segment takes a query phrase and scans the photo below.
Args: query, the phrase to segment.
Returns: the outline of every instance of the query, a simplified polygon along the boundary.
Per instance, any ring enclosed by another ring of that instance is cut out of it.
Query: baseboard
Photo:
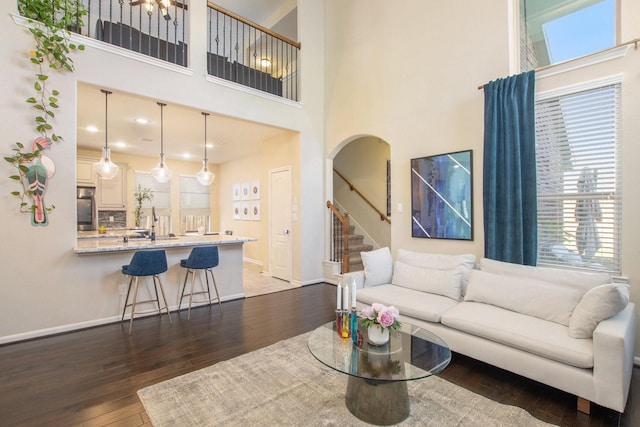
[[[245,262],[258,265],[261,266],[263,266],[263,262],[259,260],[254,259],[245,257],[243,257],[243,262]]]
[[[104,318],[69,324],[11,335],[0,337],[0,345],[19,342],[47,336],[60,334],[119,322],[121,321],[121,314]],[[223,297],[222,302],[245,298],[244,292]],[[170,312],[176,312],[178,309],[178,304],[169,307]],[[136,318],[157,315],[157,313],[140,314]],[[192,308],[207,304],[206,303],[193,303]],[[127,321],[130,319],[130,315],[125,315],[124,320]],[[185,309],[183,303],[183,310]]]

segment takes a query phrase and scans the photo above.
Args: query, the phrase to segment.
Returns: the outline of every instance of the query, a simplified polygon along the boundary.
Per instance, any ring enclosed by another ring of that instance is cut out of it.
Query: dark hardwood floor
[[[0,426],[128,426],[151,425],[136,394],[138,389],[239,355],[305,332],[333,319],[335,286],[319,284],[277,293],[223,303],[224,314],[217,307],[192,309],[191,321],[187,321],[186,312],[172,313],[174,323],[171,327],[166,316],[142,318],[135,321],[132,335],[128,336],[127,325],[117,323],[60,335],[0,346]],[[453,361],[441,376],[449,381],[502,403],[519,406],[541,420],[567,426],[640,426],[640,416],[635,408],[640,402],[640,372],[635,368],[630,400],[624,415],[593,405],[591,417],[575,412],[575,397],[460,355],[454,355]]]

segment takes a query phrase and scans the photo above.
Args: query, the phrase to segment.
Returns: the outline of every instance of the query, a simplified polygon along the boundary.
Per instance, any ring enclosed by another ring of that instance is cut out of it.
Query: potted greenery
[[[149,188],[143,188],[139,184],[134,194],[136,202],[136,208],[134,212],[135,226],[137,228],[141,227],[140,221],[142,213],[142,205],[145,201],[149,201],[149,202],[153,200],[153,191]]]
[[[78,29],[82,24],[82,19],[87,13],[84,3],[65,0],[18,0],[18,9],[21,15],[28,20],[30,32],[34,40],[34,49],[29,52],[30,61],[36,68],[33,82],[29,84],[35,93],[25,100],[35,109],[34,125],[37,136],[33,143],[24,144],[18,141],[12,155],[3,158],[15,167],[16,173],[9,178],[20,183],[21,190],[10,192],[20,200],[20,211],[33,214],[32,225],[47,225],[47,215],[56,207],[44,205],[44,195],[47,181],[53,174],[55,170],[53,163],[42,155],[42,151],[63,138],[54,131],[51,121],[56,117],[54,112],[58,107],[58,91],[49,87],[47,69],[74,72],[73,62],[69,55],[73,50],[84,50],[84,46],[72,43],[69,28]],[[34,200],[31,205],[24,199],[28,196]]]

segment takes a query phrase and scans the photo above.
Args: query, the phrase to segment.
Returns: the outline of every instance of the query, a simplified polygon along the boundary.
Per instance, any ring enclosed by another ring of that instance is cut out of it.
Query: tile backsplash
[[[98,226],[103,226],[108,229],[113,228],[126,228],[126,211],[98,211]]]

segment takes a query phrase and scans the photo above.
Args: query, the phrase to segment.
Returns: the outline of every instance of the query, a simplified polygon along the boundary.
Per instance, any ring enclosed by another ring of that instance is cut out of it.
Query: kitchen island
[[[136,238],[128,235],[128,241],[124,242],[124,236],[106,235],[79,235],[73,252],[92,265],[90,272],[83,280],[98,286],[105,292],[120,296],[120,307],[114,309],[114,314],[120,312],[124,303],[123,288],[125,293],[129,278],[121,273],[121,267],[129,263],[135,251],[144,250],[165,249],[169,270],[161,276],[171,311],[176,311],[186,271],[180,265],[180,260],[188,258],[192,248],[198,246],[216,245],[219,249],[219,265],[213,269],[215,278],[222,301],[243,298],[243,244],[257,241],[257,239],[223,234],[176,236],[160,236],[154,241],[148,238]],[[196,281],[201,277],[198,273]]]

